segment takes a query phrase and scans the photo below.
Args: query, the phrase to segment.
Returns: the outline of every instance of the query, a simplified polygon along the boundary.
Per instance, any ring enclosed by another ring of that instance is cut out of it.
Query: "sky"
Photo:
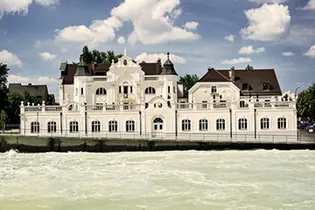
[[[121,53],[126,49],[128,55],[138,61],[154,62],[159,58],[165,60],[167,51],[171,53],[171,59],[175,64],[175,69],[180,76],[187,74],[196,74],[201,78],[210,66],[216,69],[229,69],[233,66],[237,69],[244,69],[248,64],[257,69],[275,69],[282,91],[295,91],[298,86],[300,91],[315,83],[315,0],[137,0],[0,0],[0,62],[7,64],[10,70],[8,79],[9,83],[20,83],[47,84],[50,92],[58,94],[59,69],[61,61],[65,60],[69,63],[77,62],[83,46],[88,45],[91,50],[96,49],[100,51],[113,50],[116,54]]]

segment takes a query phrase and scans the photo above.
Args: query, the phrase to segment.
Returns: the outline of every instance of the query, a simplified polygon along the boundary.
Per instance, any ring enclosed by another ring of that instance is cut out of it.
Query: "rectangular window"
[[[248,87],[248,83],[243,83],[242,86],[242,90],[248,90],[249,88]]]
[[[214,96],[213,94],[213,100],[217,99],[216,98],[215,94]]]
[[[130,93],[134,92],[133,91],[133,87],[131,85],[130,87]]]
[[[124,94],[128,94],[128,86],[123,86],[123,92]]]
[[[83,95],[84,91],[83,87],[82,89],[81,87],[81,95]]]
[[[211,89],[211,93],[216,93],[217,91],[217,87],[216,86],[212,86]]]
[[[209,108],[208,107],[207,101],[202,101],[202,108],[207,109],[205,108]]]
[[[122,93],[122,88],[123,87],[119,86],[119,93]]]
[[[168,86],[168,93],[171,93],[171,88],[172,87]]]

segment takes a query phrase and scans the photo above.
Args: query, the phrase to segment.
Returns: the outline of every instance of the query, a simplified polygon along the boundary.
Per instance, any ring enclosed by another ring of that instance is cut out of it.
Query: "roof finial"
[[[127,51],[125,47],[124,50],[124,56],[127,56]]]
[[[168,51],[167,53],[167,59],[169,59],[169,57],[170,53]]]

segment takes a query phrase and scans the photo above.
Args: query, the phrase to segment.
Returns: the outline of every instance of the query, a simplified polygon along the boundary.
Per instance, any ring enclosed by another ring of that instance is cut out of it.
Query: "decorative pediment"
[[[131,58],[128,56],[127,55],[126,51],[125,49],[124,54],[120,59],[119,57],[118,62],[115,63],[113,59],[111,66],[110,67],[110,69],[117,68],[141,68],[141,66]]]

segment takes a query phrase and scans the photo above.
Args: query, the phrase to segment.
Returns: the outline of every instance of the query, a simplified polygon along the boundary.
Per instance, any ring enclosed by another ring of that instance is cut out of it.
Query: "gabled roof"
[[[201,82],[230,82],[230,80],[225,76],[221,74],[222,73],[212,68],[207,70],[209,71],[198,81]]]
[[[241,95],[248,96],[253,95],[251,96],[256,96],[257,94],[261,96],[266,95],[282,95],[281,89],[276,76],[274,69],[263,69],[247,70],[241,69],[243,70],[234,70],[234,79],[230,78],[230,70],[221,70],[209,71],[198,81],[201,82],[232,82],[241,90]],[[267,90],[263,89],[263,83],[267,83],[270,88]],[[249,90],[243,90],[243,84],[248,84]],[[217,74],[213,73],[217,71]],[[221,77],[218,75],[222,75]]]
[[[34,85],[30,84],[26,85],[21,85],[21,83],[12,83],[14,84],[9,84],[9,91],[14,91],[19,93],[22,95],[26,94],[24,93],[26,92],[30,94],[32,96],[38,97],[42,97],[44,99],[48,94],[48,92],[47,85]]]

